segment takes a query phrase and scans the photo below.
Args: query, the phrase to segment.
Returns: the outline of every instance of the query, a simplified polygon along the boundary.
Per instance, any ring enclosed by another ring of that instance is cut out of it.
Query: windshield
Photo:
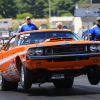
[[[78,35],[82,38],[87,37],[88,36],[88,32],[85,28],[85,30],[80,30],[78,33]]]
[[[50,31],[48,32],[41,32],[27,33],[22,34],[18,35],[16,43],[16,46],[23,45],[32,44],[41,43],[45,40],[51,38],[64,37],[72,37],[74,40],[75,41],[81,40],[81,38],[79,38],[79,36],[69,31],[70,32],[62,31]]]

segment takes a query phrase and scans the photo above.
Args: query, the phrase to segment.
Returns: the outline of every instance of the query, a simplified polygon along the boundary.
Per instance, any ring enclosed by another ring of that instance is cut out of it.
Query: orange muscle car
[[[1,80],[0,82],[1,86],[1,90],[16,90],[18,86],[18,82],[20,82],[23,88],[27,89],[31,88],[32,83],[36,83],[53,82],[54,86],[57,88],[71,88],[73,84],[74,80],[74,77],[81,75],[87,74],[88,79],[91,84],[94,85],[98,84],[100,79],[100,42],[98,41],[84,41],[76,34],[68,30],[64,30],[52,29],[50,30],[44,30],[30,31],[19,33],[15,36],[11,38],[9,42],[3,48],[0,53],[0,73]]]

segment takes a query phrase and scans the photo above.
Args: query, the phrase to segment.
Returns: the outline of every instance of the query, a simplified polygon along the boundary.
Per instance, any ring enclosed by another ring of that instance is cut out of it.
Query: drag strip
[[[55,100],[67,100],[65,99],[70,100],[68,99],[73,100],[85,100],[83,99],[88,100],[100,100],[100,82],[99,84],[94,86],[89,84],[87,77],[85,76],[82,76],[75,78],[75,81],[73,87],[70,89],[56,89],[53,85],[52,83],[48,83],[42,84],[39,88],[38,85],[35,85],[33,84],[31,89],[27,90],[24,90],[21,86],[20,84],[17,91],[0,91],[0,100],[52,100],[50,99]]]

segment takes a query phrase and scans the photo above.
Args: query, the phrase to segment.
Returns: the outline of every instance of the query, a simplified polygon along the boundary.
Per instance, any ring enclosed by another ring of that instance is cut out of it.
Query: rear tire
[[[100,79],[100,67],[95,65],[96,66],[93,66],[89,67],[87,71],[87,75],[89,82],[93,85],[97,85],[99,83]]]
[[[17,90],[18,86],[18,82],[10,82],[4,79],[4,78],[1,74],[1,81],[0,86],[1,86],[0,90],[2,91],[6,91],[13,90],[13,91]]]
[[[57,80],[53,82],[54,86],[57,88],[72,88],[74,80],[74,78],[70,79],[71,78],[68,78],[64,80]]]
[[[19,66],[20,64],[19,68],[19,72],[20,80],[21,84],[24,89],[30,89],[32,85],[32,71],[27,69],[20,61],[20,63]]]
[[[1,85],[0,83],[1,87],[0,91],[1,89],[1,91],[5,91],[9,90],[9,84],[8,86],[9,82],[5,80],[3,76],[1,76]]]
[[[9,82],[9,90],[16,91],[18,87],[18,82]]]

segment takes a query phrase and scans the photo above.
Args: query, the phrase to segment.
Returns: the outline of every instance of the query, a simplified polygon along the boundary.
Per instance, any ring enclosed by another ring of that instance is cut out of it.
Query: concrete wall
[[[82,25],[84,25],[85,29],[88,29],[88,22],[82,22],[81,17],[74,17],[73,23],[74,27],[74,32],[77,33],[78,33],[78,32]],[[90,30],[93,26],[93,22],[89,22],[89,28]]]
[[[82,25],[82,21],[80,17],[74,17],[73,23],[74,27],[74,32],[77,33],[78,33],[78,32]]]

